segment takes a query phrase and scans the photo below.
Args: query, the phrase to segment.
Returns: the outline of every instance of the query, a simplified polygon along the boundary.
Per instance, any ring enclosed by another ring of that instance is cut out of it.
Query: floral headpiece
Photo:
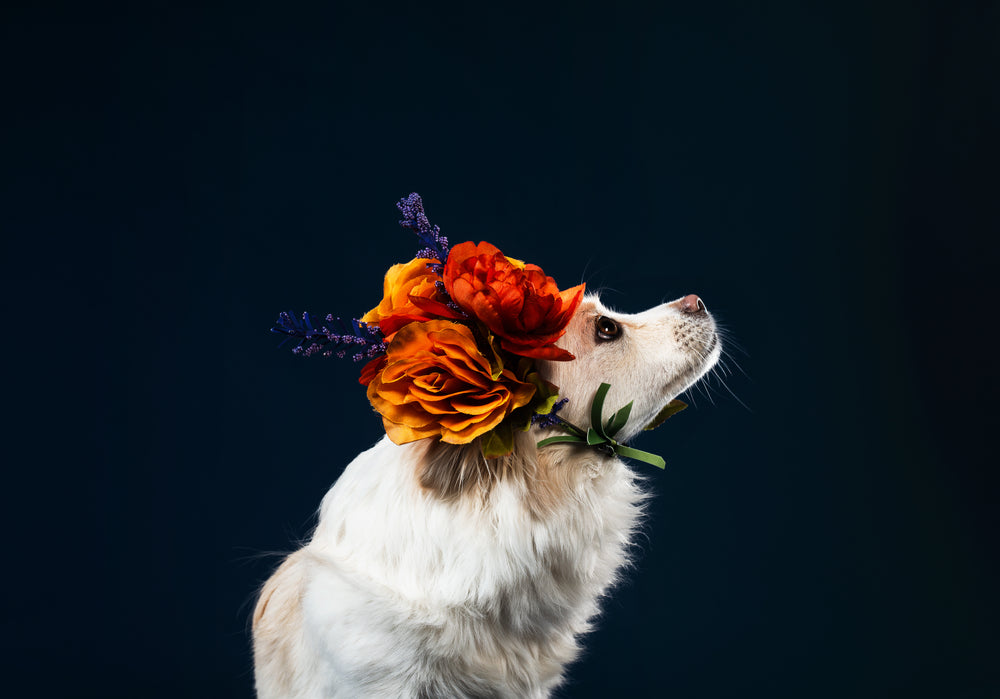
[[[612,437],[628,417],[629,404],[602,426],[601,411],[605,388],[594,402],[595,425],[586,431],[569,424],[554,413],[567,401],[558,399],[558,388],[540,377],[535,359],[569,361],[575,356],[556,346],[584,296],[584,284],[562,291],[538,266],[507,257],[488,242],[464,242],[449,249],[448,240],[427,219],[420,196],[414,192],[396,204],[403,216],[400,225],[416,232],[423,246],[411,262],[393,265],[385,275],[383,298],[377,307],[349,323],[329,314],[321,321],[304,312],[301,319],[282,311],[272,331],[297,340],[292,352],[302,356],[352,356],[355,361],[367,360],[359,378],[375,411],[380,414],[388,437],[398,445],[433,436],[452,444],[467,444],[480,437],[482,450],[487,459],[511,452],[515,430],[528,430],[534,422],[560,427],[570,434],[541,441],[540,446],[558,441],[588,444],[663,466],[662,458],[620,445]]]

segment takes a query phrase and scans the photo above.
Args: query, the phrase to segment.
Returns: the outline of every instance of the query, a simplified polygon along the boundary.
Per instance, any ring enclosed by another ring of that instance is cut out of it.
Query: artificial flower
[[[383,354],[369,361],[362,369],[359,379],[359,383],[367,387],[371,382],[384,368],[386,364],[386,355]]]
[[[535,384],[520,379],[495,356],[488,358],[483,354],[473,332],[467,325],[437,319],[424,322],[412,322],[399,329],[387,349],[384,368],[371,379],[366,393],[374,409],[381,414],[387,434],[394,443],[402,444],[428,437],[439,436],[441,441],[454,444],[466,444],[494,429],[514,410],[528,404],[536,392]]]
[[[554,344],[564,333],[583,296],[585,284],[561,292],[554,280],[546,275],[540,267],[505,257],[499,249],[485,241],[478,244],[464,242],[452,248],[444,265],[443,278],[445,289],[455,303],[485,324],[499,339],[503,349],[522,356],[554,360],[572,360],[574,356]]]
[[[418,257],[405,264],[395,264],[385,273],[383,298],[378,306],[372,309],[359,320],[363,322],[378,325],[384,335],[388,338],[402,326],[414,321],[423,321],[431,319],[432,315],[414,303],[415,299],[434,299],[439,293],[436,283],[440,276],[429,268],[428,264],[440,264],[438,260]]]

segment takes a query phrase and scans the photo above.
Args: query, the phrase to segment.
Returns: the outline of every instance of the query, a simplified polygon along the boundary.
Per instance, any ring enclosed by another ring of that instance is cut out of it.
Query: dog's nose
[[[703,301],[696,295],[690,294],[675,302],[682,313],[695,314],[700,314],[705,313],[707,309]]]

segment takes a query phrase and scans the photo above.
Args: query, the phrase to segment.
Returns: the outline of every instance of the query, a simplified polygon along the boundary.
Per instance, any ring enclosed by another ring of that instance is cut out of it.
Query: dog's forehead
[[[601,302],[600,297],[596,294],[589,294],[584,297],[578,309],[578,314],[590,316],[595,315],[604,315],[619,316],[623,315],[607,307]]]
[[[608,316],[622,323],[639,324],[651,319],[660,307],[656,306],[639,313],[631,314],[617,311],[604,305],[597,294],[589,294],[584,297],[577,311],[578,317]]]

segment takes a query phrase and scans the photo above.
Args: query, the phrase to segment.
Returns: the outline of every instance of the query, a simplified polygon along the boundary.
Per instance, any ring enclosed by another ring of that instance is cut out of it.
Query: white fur
[[[488,463],[472,448],[416,443],[398,447],[386,438],[357,457],[323,499],[318,526],[309,544],[290,556],[264,586],[254,616],[255,671],[258,697],[330,698],[340,697],[546,697],[562,680],[564,666],[578,654],[577,642],[598,612],[598,603],[628,559],[629,540],[638,524],[644,497],[631,470],[617,459],[583,447],[555,445],[538,450],[534,444],[545,435],[536,429],[519,436],[512,455]],[[703,375],[720,356],[714,324],[708,314],[684,314],[676,301],[636,315],[615,314],[587,296],[559,344],[578,356],[572,362],[541,362],[541,369],[571,400],[562,414],[576,424],[588,425],[590,401],[602,380],[611,384],[606,412],[636,400],[624,437],[636,434],[665,404]],[[453,489],[430,487],[416,475],[435,468],[465,468],[466,479]],[[622,323],[623,336],[605,343],[595,339],[594,320],[603,314]]]

